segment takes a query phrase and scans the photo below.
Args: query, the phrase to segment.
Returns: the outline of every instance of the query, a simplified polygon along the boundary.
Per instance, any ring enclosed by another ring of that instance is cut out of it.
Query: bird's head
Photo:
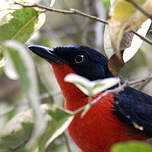
[[[71,86],[66,82],[64,82],[64,78],[67,74],[71,73],[75,73],[88,79],[92,81],[93,80],[101,79],[111,77],[113,76],[109,70],[108,69],[107,63],[107,59],[100,53],[93,49],[85,46],[73,45],[69,45],[60,47],[52,48],[41,46],[36,45],[32,45],[28,47],[33,52],[45,59],[52,65],[53,69],[59,84],[64,94],[64,90],[69,89],[68,92],[69,92],[72,86]]]

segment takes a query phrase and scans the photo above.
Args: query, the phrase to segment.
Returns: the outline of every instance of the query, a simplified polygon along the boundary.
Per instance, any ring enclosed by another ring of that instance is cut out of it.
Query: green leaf
[[[6,150],[11,150],[23,148],[25,145],[29,140],[32,135],[34,127],[34,119],[33,114],[31,109],[27,110],[18,114],[9,121],[4,129],[0,138],[0,151],[1,152],[1,150],[8,151]],[[48,142],[48,144],[51,142],[60,135],[61,135],[68,126],[72,120],[74,116],[62,109],[53,105],[51,106],[47,104],[44,104],[40,106],[40,111],[38,111],[43,113],[43,122],[44,120],[47,124],[47,126],[43,133],[39,138],[39,142],[35,145],[39,146],[41,151],[44,151],[46,147],[45,147]],[[20,150],[21,152],[23,151],[21,150]]]
[[[5,58],[1,58],[3,59],[0,59],[0,68],[4,67],[6,63],[6,59]]]
[[[12,60],[16,70],[19,76],[20,81],[22,84],[22,86],[25,92],[27,92],[30,87],[30,80],[27,73],[28,73],[28,70],[25,64],[24,63],[22,58],[19,52],[16,50],[12,48],[8,48],[8,52]]]
[[[3,17],[3,18],[0,22],[0,41],[9,40],[16,40],[22,42],[26,42],[30,37],[35,30],[35,27],[39,20],[38,17],[42,14],[41,12],[36,10],[33,8],[22,8],[17,10],[12,13],[10,13]],[[5,23],[3,22],[5,19]]]
[[[48,112],[49,114],[52,118],[53,119],[49,121],[47,127],[46,131],[44,133],[41,138],[39,142],[39,146],[40,152],[44,152],[45,151],[45,147],[49,145],[52,141],[64,132],[65,130],[69,125],[73,119],[74,116],[64,110],[60,108],[56,108],[58,107],[54,108],[54,110],[49,110]]]
[[[30,141],[31,141],[29,145],[32,146],[34,143],[42,133],[44,128],[45,124],[42,119],[42,114],[40,111],[40,101],[38,88],[37,81],[36,73],[34,64],[32,59],[27,48],[23,45],[15,41],[7,41],[5,44],[5,45],[8,49],[7,53],[10,55],[11,59],[16,70],[19,76],[19,79],[21,83],[23,90],[24,88],[24,94],[25,92],[29,103],[30,104],[32,108],[35,115],[35,119],[34,130],[33,136],[32,136]],[[40,126],[42,127],[39,127]]]
[[[108,9],[110,6],[110,0],[101,0],[105,7],[106,8]]]
[[[65,81],[70,82],[74,84],[84,93],[89,96],[93,96],[105,90],[110,88],[115,85],[119,83],[119,78],[110,78],[104,79],[93,81],[91,81],[87,79],[84,77],[80,76],[76,74],[69,74],[65,77]]]
[[[136,8],[130,3],[124,0],[122,1],[121,1],[117,3],[115,8],[114,11],[114,17],[115,19],[120,21],[123,22],[127,21],[132,14],[136,11]],[[142,5],[146,0],[135,0],[138,4]]]
[[[10,134],[4,136],[4,134],[0,139],[0,149],[14,150],[23,145],[25,145],[25,144],[29,139],[32,134],[33,126],[33,124],[28,122],[22,124],[22,129],[17,131],[13,131],[15,132],[12,131]]]
[[[26,144],[30,137],[31,137],[32,133],[34,127],[33,122],[32,110],[28,110],[24,112],[22,112],[13,117],[6,125],[1,134],[0,139],[0,151],[1,149],[6,150],[12,150],[20,148]]]
[[[94,85],[90,82],[92,81],[90,81],[84,77],[80,76],[76,74],[69,74],[65,77],[64,81],[65,81],[75,84],[81,91],[87,95],[91,94],[90,93],[89,91],[91,91],[88,89],[92,88],[92,85]]]
[[[117,144],[113,146],[111,152],[152,152],[152,147],[149,145],[145,143],[136,141],[132,141],[132,142],[125,143]]]

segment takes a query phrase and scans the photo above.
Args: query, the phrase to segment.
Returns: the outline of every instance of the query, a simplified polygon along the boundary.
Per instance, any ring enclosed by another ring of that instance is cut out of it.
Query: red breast
[[[143,140],[147,139],[146,138],[144,134],[139,133],[139,131],[135,129],[130,127],[126,124],[118,120],[118,119],[113,113],[113,108],[114,96],[113,94],[109,94],[92,107],[82,119],[81,117],[81,113],[76,115],[74,119],[70,125],[68,129],[70,135],[77,145],[85,152],[110,152],[110,147],[115,143],[122,141],[126,141],[134,139]],[[52,67],[58,82],[60,86],[66,101],[65,102],[65,108],[73,111],[82,106],[86,105],[88,102],[88,98],[74,85],[70,83],[64,81],[65,76],[70,73],[75,73],[70,67],[64,64],[60,65],[57,66],[53,64]],[[95,97],[93,98],[95,98],[100,95],[100,94]]]

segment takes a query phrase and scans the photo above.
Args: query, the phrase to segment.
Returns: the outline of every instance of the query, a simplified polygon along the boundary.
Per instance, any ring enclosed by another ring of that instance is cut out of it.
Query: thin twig
[[[142,90],[150,83],[152,79],[149,79],[149,80],[142,84],[138,89],[138,90]]]
[[[97,21],[101,22],[105,24],[108,24],[108,22],[99,18],[95,16],[90,15],[76,9],[63,10],[59,9],[51,8],[37,4],[26,5],[26,4],[16,2],[14,3],[23,7],[35,7],[46,10],[51,12],[55,12],[60,13],[66,15],[77,15],[86,17],[94,20]]]
[[[87,107],[90,106],[90,107],[97,103],[98,102],[103,98],[109,94],[110,93],[117,93],[121,91],[123,91],[124,88],[128,86],[128,83],[124,83],[124,84],[119,86],[116,88],[105,91],[102,95],[98,96],[99,97],[95,99],[91,102],[90,102],[86,105],[78,109],[73,112],[74,115],[77,114],[82,111]]]
[[[129,81],[127,81],[121,85],[120,85],[117,87],[116,88],[105,91],[102,95],[98,96],[99,97],[95,99],[91,102],[90,102],[86,105],[78,109],[71,113],[74,115],[77,114],[82,111],[86,109],[87,106],[88,108],[88,105],[91,109],[91,105],[92,106],[98,102],[103,98],[109,94],[111,93],[116,94],[124,90],[126,87],[131,86],[136,86],[147,81],[152,80],[152,75],[150,75],[142,79],[128,82]]]
[[[152,74],[149,75],[144,78],[137,80],[129,82],[128,81],[128,85],[134,87],[142,83],[146,82],[150,80],[152,80]]]
[[[140,11],[146,16],[151,19],[152,19],[152,14],[149,13],[144,9],[137,3],[133,0],[125,0],[130,3]]]
[[[67,132],[64,132],[64,135],[67,148],[68,152],[72,152],[72,150],[70,146],[70,143]]]
[[[48,11],[53,12],[61,13],[67,15],[77,15],[81,16],[86,17],[93,20],[106,24],[108,24],[108,21],[106,21],[100,18],[95,16],[89,15],[83,12],[76,9],[64,10],[59,9],[51,8],[37,4],[26,5],[22,3],[15,2],[15,4],[19,5],[23,7],[35,7],[43,9]],[[132,31],[132,32],[142,39],[144,41],[151,45],[152,45],[152,42],[148,39],[142,36],[134,31]],[[131,3],[133,1],[131,0],[125,0]],[[142,9],[140,6],[139,7]]]
[[[136,32],[132,30],[131,32],[138,36],[140,38],[144,41],[151,45],[152,45],[152,41],[151,41],[145,37],[142,36]]]

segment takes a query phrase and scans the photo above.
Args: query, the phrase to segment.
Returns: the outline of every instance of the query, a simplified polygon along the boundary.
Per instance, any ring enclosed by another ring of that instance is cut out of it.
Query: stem
[[[86,106],[90,106],[91,107],[98,102],[103,98],[109,94],[110,93],[111,93],[115,94],[120,92],[124,90],[126,87],[131,86],[136,86],[142,83],[144,83],[148,81],[152,80],[152,74],[151,74],[146,77],[142,79],[128,82],[129,81],[126,81],[121,85],[113,89],[108,90],[106,91],[101,95],[97,98],[90,102],[86,105],[78,109],[73,112],[70,113],[74,115],[75,115],[84,110],[88,107]]]
[[[95,21],[96,21],[100,22],[104,24],[108,24],[108,21],[102,19],[98,17],[87,14],[81,11],[76,9],[72,9],[72,8],[68,10],[64,10],[60,9],[51,8],[37,4],[26,5],[26,4],[16,2],[14,3],[23,7],[36,7],[44,10],[44,12],[47,11],[59,13],[66,15],[76,15],[86,17]],[[135,1],[131,0],[125,0],[131,3],[138,9],[144,13],[147,17],[152,19],[152,15],[147,12],[140,7],[140,5],[138,5]],[[150,44],[151,46],[152,44],[152,42],[149,40],[145,38],[139,34],[134,31],[131,31],[139,37],[144,41]]]
[[[16,2],[14,3],[23,7],[35,7],[43,9],[51,12],[55,12],[60,13],[66,15],[77,15],[86,17],[91,19],[97,21],[101,22],[105,24],[108,24],[108,22],[95,16],[90,15],[83,12],[79,10],[75,9],[73,9],[73,8],[68,10],[64,10],[52,8],[47,7],[37,4],[26,5],[21,3]]]
[[[148,39],[142,36],[136,32],[132,30],[131,32],[138,36],[140,38],[144,41],[151,45],[152,45],[152,41],[151,41]]]

